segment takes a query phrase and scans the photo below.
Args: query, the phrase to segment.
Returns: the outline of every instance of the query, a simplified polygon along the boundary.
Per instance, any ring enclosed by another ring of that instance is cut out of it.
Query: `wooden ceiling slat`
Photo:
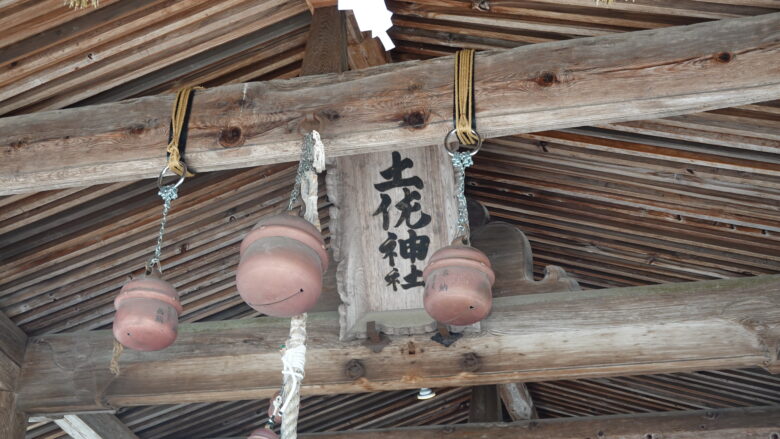
[[[209,7],[184,18],[177,15],[165,14],[171,25],[155,29],[155,33],[143,28],[133,34],[121,36],[119,42],[111,46],[95,48],[84,57],[58,63],[44,72],[36,72],[33,81],[14,79],[12,88],[8,88],[8,78],[0,77],[0,84],[7,84],[0,88],[0,115],[25,107],[37,111],[63,107],[120,84],[136,76],[145,74],[206,50],[211,47],[252,32],[305,11],[305,2],[297,0],[267,0],[260,2],[245,0],[227,0],[219,3],[205,2]],[[43,79],[47,81],[45,86],[33,88]],[[174,2],[179,5],[190,4],[193,2]]]
[[[286,60],[285,50],[304,44],[307,34],[310,17],[308,13],[303,13],[281,21],[237,39],[212,48],[196,55],[179,61],[166,67],[138,77],[76,103],[74,106],[92,105],[113,102],[128,98],[169,92],[186,85],[203,85],[254,62],[259,59],[273,59]],[[219,82],[220,86],[228,82]]]

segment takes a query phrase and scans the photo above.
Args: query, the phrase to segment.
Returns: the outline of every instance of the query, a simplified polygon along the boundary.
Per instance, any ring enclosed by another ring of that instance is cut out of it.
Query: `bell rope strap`
[[[468,145],[473,145],[477,143],[479,139],[476,133],[476,121],[474,115],[475,108],[474,101],[474,61],[475,51],[472,49],[464,49],[456,52],[455,57],[454,84],[454,118],[456,133],[461,144]]]
[[[306,324],[307,314],[304,313],[291,318],[289,338],[283,350],[282,360],[283,364],[283,388],[275,404],[275,414],[281,416],[282,423],[281,430],[281,439],[296,439],[300,400],[300,386],[305,375],[306,339]],[[325,169],[324,146],[317,131],[312,130],[304,136],[303,148],[295,183],[287,210],[291,210],[296,200],[301,197],[304,205],[304,218],[320,230],[320,226],[317,207],[318,191],[317,173],[321,172]]]
[[[121,371],[119,361],[124,348],[122,344],[118,340],[114,339],[113,343],[112,356],[109,368],[112,374],[117,377],[120,375]]]
[[[203,87],[183,87],[177,91],[172,110],[171,121],[171,131],[169,143],[167,147],[168,157],[168,161],[167,166],[171,171],[180,176],[193,177],[194,173],[188,171],[183,163],[181,156],[180,146],[182,150],[186,144],[186,136],[182,136],[185,130],[185,125],[189,117],[189,113],[190,99],[195,89],[203,89]]]
[[[467,201],[465,195],[465,169],[473,164],[473,157],[481,147],[483,139],[476,130],[476,125],[474,97],[474,67],[475,51],[471,49],[464,49],[456,52],[455,57],[453,109],[454,108],[453,120],[455,128],[445,136],[444,146],[450,156],[455,175],[456,195],[458,213],[456,235],[456,240],[460,239],[464,244],[469,245],[470,235],[470,230],[468,218]],[[454,132],[460,145],[471,145],[470,151],[458,152],[459,146],[451,147],[449,139]]]

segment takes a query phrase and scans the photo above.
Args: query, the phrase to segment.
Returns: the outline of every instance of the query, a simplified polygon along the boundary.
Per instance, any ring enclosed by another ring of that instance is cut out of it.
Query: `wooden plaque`
[[[427,314],[418,312],[423,306],[422,272],[432,254],[438,249],[449,244],[455,235],[457,210],[452,167],[449,156],[441,146],[383,152],[337,158],[327,172],[327,192],[333,205],[330,210],[330,223],[334,261],[337,265],[337,286],[342,303],[340,310],[342,340],[366,337],[366,323],[375,321],[377,330],[392,335],[421,333],[434,330],[435,323]]]

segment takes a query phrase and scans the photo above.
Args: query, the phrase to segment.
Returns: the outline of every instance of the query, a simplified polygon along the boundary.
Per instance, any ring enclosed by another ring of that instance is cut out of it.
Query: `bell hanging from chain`
[[[243,300],[254,309],[268,315],[278,317],[290,317],[307,311],[315,305],[322,291],[322,276],[327,269],[329,262],[323,238],[318,230],[306,220],[297,216],[282,214],[261,220],[246,237],[241,244],[241,253],[239,266],[237,272],[237,289]]]
[[[454,325],[469,325],[482,320],[489,314],[492,306],[492,287],[496,278],[489,260],[484,253],[468,245],[454,244],[440,249],[433,254],[423,273],[425,285],[423,302],[426,312],[438,322]]]
[[[481,147],[482,139],[477,132],[472,130],[473,135],[477,140],[475,148],[469,152],[458,152],[457,147],[450,149],[449,138],[457,130],[452,130],[445,138],[445,148],[451,157],[456,179],[456,194],[458,209],[458,238],[450,245],[435,251],[423,272],[423,278],[425,285],[423,301],[426,312],[439,323],[462,326],[473,324],[487,317],[492,307],[492,287],[495,281],[495,276],[488,258],[485,254],[469,245],[469,230],[467,204],[465,196],[465,168],[473,164],[472,157]]]
[[[184,181],[184,175],[174,184],[162,185],[163,174],[169,169],[166,165],[158,180],[159,193],[164,203],[160,229],[153,257],[148,262],[145,275],[130,281],[123,286],[114,302],[116,312],[113,325],[114,338],[125,347],[140,351],[153,351],[165,349],[175,341],[177,336],[178,318],[183,311],[178,294],[173,285],[161,278],[161,267],[160,260],[162,248],[162,241],[171,201],[178,197],[177,189]],[[187,174],[186,165],[182,162],[183,174]]]
[[[141,351],[154,351],[163,349],[171,345],[175,340],[177,336],[178,317],[183,311],[177,292],[171,284],[161,279],[155,273],[132,280],[124,285],[114,302],[116,313],[114,320],[113,331],[114,337],[125,347]]]
[[[305,137],[302,154],[286,213],[262,219],[245,238],[241,244],[240,259],[236,279],[237,290],[244,301],[258,312],[277,317],[291,317],[308,311],[315,305],[322,291],[322,277],[328,266],[329,260],[324,241],[318,227],[317,204],[317,170],[324,168],[324,159],[318,133],[314,131]],[[300,196],[303,201],[306,219],[293,214],[293,209]]]

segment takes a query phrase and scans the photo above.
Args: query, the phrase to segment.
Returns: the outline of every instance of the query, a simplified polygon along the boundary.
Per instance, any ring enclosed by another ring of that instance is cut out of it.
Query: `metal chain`
[[[458,220],[456,236],[462,238],[467,245],[470,238],[470,230],[468,216],[467,203],[465,195],[465,169],[473,164],[472,153],[468,152],[455,152],[451,154],[452,164],[455,172],[456,186],[456,194],[458,213]]]
[[[312,131],[305,134],[302,151],[293,189],[291,193],[287,209],[289,211],[293,209],[300,196],[302,180],[305,173],[313,170],[314,152],[314,146],[319,139],[319,135],[316,131]]]
[[[163,238],[167,221],[167,217],[173,200],[177,199],[178,195],[178,184],[171,184],[163,186],[159,187],[158,195],[163,199],[163,211],[157,241],[152,258],[148,261],[146,269],[147,273],[151,273],[152,269],[156,265],[159,271],[162,272],[161,257]]]

